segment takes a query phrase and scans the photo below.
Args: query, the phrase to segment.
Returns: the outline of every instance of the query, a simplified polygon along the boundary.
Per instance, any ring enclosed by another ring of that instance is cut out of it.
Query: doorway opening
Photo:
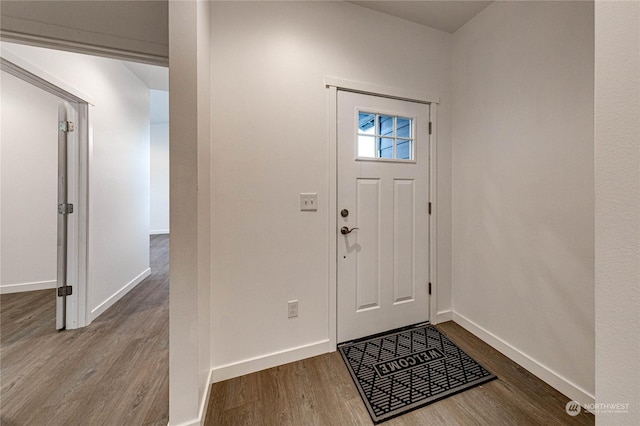
[[[78,298],[86,293],[86,248],[78,242],[86,239],[87,207],[86,181],[87,175],[86,157],[88,150],[88,135],[87,128],[88,102],[15,64],[19,59],[8,60],[4,51],[1,63],[3,80],[2,179],[2,294],[56,287],[53,297],[56,305],[56,329],[77,328],[79,312]],[[72,291],[69,283],[75,283],[75,296]],[[70,214],[75,206],[75,215]]]
[[[343,342],[429,320],[429,175],[429,105],[356,93],[339,91],[337,105],[337,155],[338,171],[337,184],[340,234],[338,238],[338,303],[338,342]]]
[[[329,210],[337,213],[330,217],[330,257],[336,261],[330,264],[330,288],[329,333],[331,347],[335,349],[338,343],[397,328],[426,321],[435,322],[437,310],[436,254],[437,217],[434,205],[436,182],[436,158],[435,127],[439,98],[371,84],[327,77],[325,83],[328,90],[330,111],[330,177]]]

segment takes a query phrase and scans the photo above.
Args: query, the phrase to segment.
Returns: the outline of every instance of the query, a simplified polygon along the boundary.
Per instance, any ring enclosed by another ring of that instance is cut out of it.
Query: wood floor
[[[168,236],[153,236],[151,242],[151,275],[89,326],[83,329],[55,332],[55,310],[53,290],[0,295],[0,424],[4,426],[43,425],[168,425],[168,331],[169,327]],[[205,424],[211,426],[238,425],[265,426],[296,425],[372,425],[371,420],[339,354],[335,352],[213,384]],[[594,425],[594,416],[584,412],[574,418],[565,413],[567,398],[454,323],[450,322],[437,326],[449,338],[496,375],[498,379],[388,421],[384,426],[434,425]]]
[[[151,275],[86,328],[55,332],[55,305],[54,290],[9,294],[0,296],[0,422],[1,426],[44,425],[168,425],[168,367],[169,291],[168,277],[169,243],[167,235],[151,236]]]
[[[371,425],[372,423],[364,405],[339,354],[335,352],[213,384],[205,424],[210,426],[237,425]],[[565,413],[565,405],[570,400],[453,322],[447,322],[437,327],[464,350],[496,375],[498,379],[419,409],[384,423],[385,426],[434,425],[595,425],[595,416],[584,412],[574,418]]]

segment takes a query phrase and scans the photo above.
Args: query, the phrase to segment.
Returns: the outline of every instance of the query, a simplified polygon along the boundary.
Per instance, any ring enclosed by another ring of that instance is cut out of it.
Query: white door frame
[[[68,216],[67,241],[67,283],[73,286],[73,294],[67,297],[66,322],[66,329],[74,329],[86,326],[89,322],[87,315],[87,276],[88,226],[88,173],[89,151],[89,110],[90,98],[77,90],[71,89],[64,83],[23,59],[4,51],[0,60],[2,70],[67,102],[73,109],[73,120],[76,125],[75,131],[68,134],[68,167],[67,171],[68,191],[68,202],[74,205],[74,213]]]
[[[437,105],[440,101],[438,97],[420,93],[418,97],[414,92],[403,89],[393,88],[331,77],[325,77],[325,85],[329,92],[328,112],[329,156],[329,263],[329,336],[330,350],[335,352],[337,345],[337,264],[338,260],[337,249],[337,197],[338,191],[337,184],[337,110],[338,90],[346,91],[431,105],[429,119],[432,124],[432,133],[430,139],[430,175],[429,182],[430,192],[429,201],[432,205],[432,213],[430,217],[429,228],[430,237],[429,246],[429,280],[431,287],[429,314],[430,323],[435,323],[437,315],[437,254],[437,210],[435,202],[437,195],[436,169],[437,163],[436,139],[437,131]]]

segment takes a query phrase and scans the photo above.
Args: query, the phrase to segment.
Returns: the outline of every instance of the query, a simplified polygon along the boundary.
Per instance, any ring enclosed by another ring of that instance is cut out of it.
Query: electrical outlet
[[[300,211],[317,211],[317,193],[300,193]]]
[[[291,300],[293,301],[288,301],[288,318],[293,318],[298,316],[298,300]]]

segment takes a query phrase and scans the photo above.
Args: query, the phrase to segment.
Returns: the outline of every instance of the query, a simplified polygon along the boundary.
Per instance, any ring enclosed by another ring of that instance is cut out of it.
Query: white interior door
[[[338,199],[337,204],[338,241],[337,340],[342,342],[429,320],[428,278],[429,274],[429,105],[348,92],[339,91],[337,106]]]
[[[77,186],[77,179],[74,174],[77,155],[77,149],[73,146],[77,139],[70,137],[75,128],[75,110],[68,102],[60,102],[58,109],[58,202],[57,243],[56,312],[56,329],[74,328],[73,321],[68,318],[73,316],[72,308],[75,304],[77,294],[74,295],[72,282],[77,282],[75,259],[77,255],[76,232],[77,224],[74,213],[74,205],[76,198]]]
[[[65,104],[61,102],[58,108],[58,207],[57,234],[57,276],[56,285],[57,289],[56,300],[56,329],[64,329],[66,324],[66,296],[65,292],[66,288],[67,272],[67,214],[66,210],[67,198],[67,130],[66,126],[67,120],[67,110]]]

